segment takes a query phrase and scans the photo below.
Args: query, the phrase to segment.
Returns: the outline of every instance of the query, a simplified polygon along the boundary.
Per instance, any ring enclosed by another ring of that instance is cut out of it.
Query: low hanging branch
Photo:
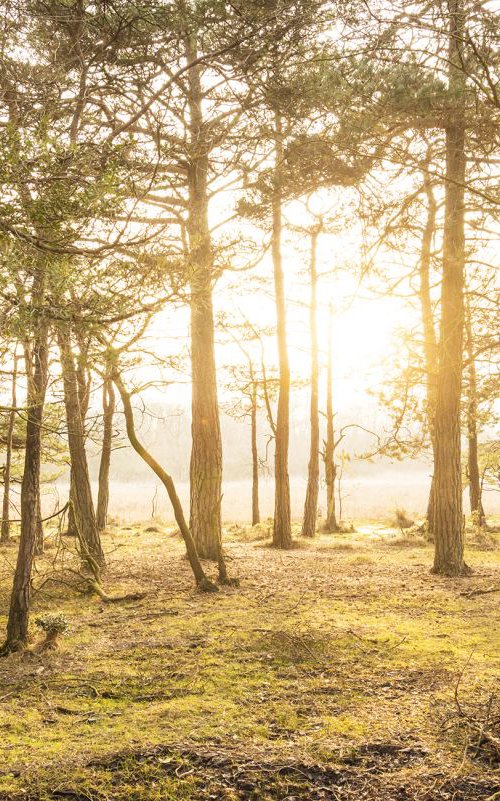
[[[217,586],[206,576],[196,550],[196,546],[184,516],[183,510],[172,478],[160,465],[138,439],[136,434],[133,413],[130,396],[125,387],[116,366],[111,373],[112,380],[119,392],[122,402],[125,418],[127,434],[131,445],[138,454],[148,465],[157,476],[165,487],[174,511],[174,515],[185,544],[189,562],[199,589],[206,592],[213,592],[218,590]]]

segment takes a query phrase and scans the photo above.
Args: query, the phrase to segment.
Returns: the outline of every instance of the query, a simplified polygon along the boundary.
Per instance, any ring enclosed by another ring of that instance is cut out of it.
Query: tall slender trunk
[[[90,400],[90,377],[86,374],[88,346],[80,340],[80,348],[77,360],[76,373],[78,389],[79,406],[82,418],[82,424],[85,431],[85,425],[86,417]],[[77,526],[75,516],[75,484],[72,466],[70,468],[70,486],[68,516],[68,523],[66,533],[67,536],[77,536]]]
[[[74,510],[75,504],[74,498],[75,496],[73,469],[70,464],[70,484],[69,495],[68,518],[67,527],[65,533],[67,536],[71,536],[76,537],[77,533],[77,529]]]
[[[96,522],[91,489],[85,445],[85,436],[79,399],[78,384],[71,344],[70,333],[68,329],[60,329],[58,333],[58,341],[61,358],[69,449],[72,469],[74,495],[72,500],[74,509],[75,522],[81,550],[82,559],[98,569],[105,567],[105,559]]]
[[[290,376],[287,341],[285,289],[281,247],[282,229],[282,179],[283,145],[282,122],[280,116],[275,114],[275,160],[274,185],[272,199],[272,224],[271,245],[274,274],[274,280],[277,326],[277,336],[279,363],[279,384],[275,439],[275,508],[273,534],[273,546],[283,549],[291,549],[292,543],[290,497],[288,466],[289,434]]]
[[[38,491],[36,502],[36,532],[35,537],[36,541],[35,552],[37,556],[43,554],[44,550],[44,530],[42,517],[41,498],[41,489],[39,484]]]
[[[424,176],[424,187],[427,199],[427,217],[423,232],[419,270],[419,296],[423,327],[426,391],[426,410],[434,465],[436,458],[436,447],[435,424],[438,360],[438,345],[435,328],[431,296],[430,271],[431,267],[432,245],[435,231],[437,206],[428,172]],[[434,507],[435,483],[433,470],[427,508],[427,530],[433,537],[434,523]]]
[[[310,288],[311,293],[310,300],[310,327],[311,349],[311,380],[310,415],[310,454],[308,468],[308,479],[302,529],[302,537],[314,537],[316,530],[317,509],[319,488],[319,432],[318,387],[319,376],[318,361],[317,312],[317,272],[316,255],[319,230],[314,230],[311,235]]]
[[[12,459],[14,430],[15,426],[17,399],[17,366],[18,360],[17,353],[14,353],[12,379],[11,402],[11,410],[9,414],[6,442],[6,459],[4,471],[4,487],[0,541],[3,543],[9,542],[10,538],[10,525],[9,521],[10,509],[10,490]]]
[[[102,531],[106,528],[109,502],[109,478],[113,432],[113,420],[115,408],[115,395],[112,381],[107,377],[103,383],[103,434],[98,483],[98,495],[96,511],[96,521],[98,530]]]
[[[190,116],[190,161],[188,170],[189,190],[188,223],[189,247],[189,273],[191,293],[191,355],[192,377],[192,445],[190,469],[190,526],[199,555],[203,558],[220,560],[222,551],[221,525],[222,475],[222,445],[217,394],[212,291],[213,273],[213,254],[208,219],[208,193],[207,178],[209,159],[202,108],[201,66],[197,65],[188,71],[188,101]],[[195,60],[197,52],[195,35],[189,35],[186,40],[186,57],[188,61]]]
[[[465,324],[468,365],[467,406],[467,440],[468,444],[467,463],[467,474],[469,485],[469,494],[471,515],[475,523],[480,527],[486,526],[486,519],[482,499],[482,489],[478,458],[478,433],[477,418],[478,414],[477,395],[477,380],[471,319],[469,303],[467,302],[466,307]]]
[[[47,380],[48,348],[48,325],[40,310],[43,306],[45,280],[43,266],[39,266],[34,277],[33,288],[33,305],[37,312],[38,318],[36,322],[32,345],[28,350],[31,362],[27,369],[28,380],[27,405],[27,418],[24,469],[21,490],[21,527],[19,547],[10,602],[6,640],[2,649],[3,654],[26,647],[28,640],[28,630],[31,596],[31,576],[36,544],[37,512],[37,500],[39,493],[41,454],[41,436]]]
[[[324,456],[325,468],[325,479],[327,494],[327,511],[324,530],[331,533],[338,532],[339,528],[336,515],[335,488],[336,475],[334,430],[333,417],[333,376],[332,343],[332,321],[333,315],[332,308],[330,305],[329,312],[327,366],[326,416],[326,436]]]
[[[257,383],[253,375],[253,369],[251,366],[252,395],[251,398],[251,440],[252,462],[252,525],[254,526],[260,523],[259,496],[259,470],[258,457],[257,434]]]
[[[464,524],[462,502],[460,406],[461,399],[463,360],[465,234],[464,229],[464,192],[466,169],[465,140],[465,80],[462,68],[462,47],[464,32],[464,17],[463,0],[450,0],[449,57],[449,90],[452,107],[449,113],[445,134],[446,166],[445,199],[445,216],[443,236],[443,267],[438,379],[435,421],[436,443],[434,525],[435,553],[433,571],[442,575],[458,576],[468,571],[464,561]]]
[[[40,475],[37,484],[35,502],[35,515],[36,519],[35,534],[35,557],[44,553],[44,533],[41,506],[41,496]],[[34,363],[31,346],[27,341],[24,345],[24,359],[26,367],[26,371],[28,384],[34,380]],[[40,434],[40,449],[42,446],[43,434],[41,429]],[[41,457],[40,464],[41,466]]]

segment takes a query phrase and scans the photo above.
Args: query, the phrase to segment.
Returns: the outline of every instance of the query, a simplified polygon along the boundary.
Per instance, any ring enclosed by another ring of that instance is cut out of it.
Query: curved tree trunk
[[[15,425],[17,398],[17,364],[18,360],[17,353],[14,353],[13,369],[12,376],[11,409],[9,413],[9,418],[6,442],[6,459],[4,473],[4,487],[0,541],[3,543],[9,542],[10,538],[10,526],[9,522],[10,508],[10,490],[12,459],[14,429]]]
[[[96,511],[96,521],[98,530],[102,531],[106,528],[109,499],[109,476],[111,457],[113,430],[113,420],[115,408],[115,395],[112,382],[109,378],[105,378],[103,385],[103,435],[98,483],[98,495]]]
[[[201,69],[199,65],[190,68],[188,75],[188,101],[190,113],[190,142],[188,226],[189,242],[189,270],[191,295],[192,431],[192,447],[190,467],[190,527],[200,557],[220,561],[221,549],[222,451],[216,380],[213,304],[212,300],[213,260],[212,246],[208,220],[208,194],[207,181],[209,144],[206,139],[202,108]],[[190,35],[186,42],[186,59],[193,62],[197,54],[195,37]]]
[[[317,510],[319,487],[319,421],[318,398],[318,348],[317,325],[317,282],[316,249],[319,231],[314,231],[311,235],[311,248],[310,281],[311,288],[310,309],[311,364],[310,430],[310,452],[308,470],[308,479],[303,519],[302,532],[302,537],[314,537],[316,530]]]
[[[462,47],[464,32],[464,17],[463,0],[450,0],[449,90],[453,100],[446,128],[446,143],[445,219],[443,237],[443,277],[442,282],[438,385],[437,389],[435,425],[436,443],[434,524],[435,553],[433,571],[441,575],[458,576],[468,571],[464,561],[464,522],[462,506],[461,445],[460,411],[463,361],[465,235],[464,230],[464,191],[466,167],[465,142],[465,81],[462,66]]]
[[[60,329],[58,333],[58,341],[61,357],[66,415],[68,434],[68,441],[72,470],[74,495],[72,499],[76,527],[81,550],[82,560],[90,562],[98,568],[103,568],[105,564],[105,559],[96,522],[91,489],[85,445],[85,437],[79,400],[78,384],[71,344],[69,331]]]
[[[197,586],[204,591],[214,591],[218,588],[207,577],[199,559],[194,539],[184,517],[182,506],[178,497],[172,477],[168,474],[140,442],[136,436],[133,413],[129,395],[126,390],[119,374],[116,370],[113,374],[113,380],[119,392],[123,405],[128,437],[133,448],[156,474],[165,487],[173,508],[175,518],[184,541],[189,562],[195,578]]]
[[[281,176],[283,155],[282,126],[280,116],[276,113],[275,150],[275,163],[274,188],[272,200],[272,228],[271,245],[273,265],[277,324],[277,334],[279,365],[279,387],[275,437],[275,507],[273,533],[273,546],[282,549],[291,549],[292,543],[290,497],[288,466],[289,434],[290,373],[287,343],[286,318],[286,306],[281,246],[282,224]]]
[[[41,436],[47,380],[48,346],[48,325],[42,317],[39,322],[34,337],[32,347],[26,349],[30,362],[26,370],[28,378],[26,440],[23,478],[21,488],[21,527],[19,547],[10,602],[6,641],[2,649],[3,654],[26,647],[28,643],[28,630],[31,595],[31,580],[33,560],[35,553],[38,516],[37,503],[39,492],[41,453]],[[43,302],[44,284],[43,269],[39,268],[35,277],[33,292],[34,308],[40,308]]]

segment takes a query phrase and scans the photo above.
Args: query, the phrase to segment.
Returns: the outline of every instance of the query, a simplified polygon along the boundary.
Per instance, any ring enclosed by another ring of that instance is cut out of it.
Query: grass
[[[430,575],[431,549],[420,541],[398,543],[398,531],[368,525],[352,535],[322,536],[288,553],[262,547],[261,533],[232,526],[226,544],[231,572],[242,579],[241,589],[223,589],[216,595],[196,594],[179,539],[169,530],[115,529],[105,536],[109,565],[105,581],[110,592],[148,590],[143,600],[109,605],[74,591],[70,574],[54,566],[52,549],[39,561],[34,604],[36,613],[63,612],[71,628],[56,652],[16,654],[0,662],[0,799],[113,799],[349,798],[368,797],[387,799],[487,798],[500,789],[498,769],[464,753],[463,735],[449,723],[455,711],[454,692],[460,672],[460,698],[477,702],[499,687],[500,667],[499,594],[464,596],[464,591],[500,586],[500,550],[470,549],[467,556],[474,576],[451,581]],[[0,589],[3,612],[7,607],[13,549],[0,551]]]

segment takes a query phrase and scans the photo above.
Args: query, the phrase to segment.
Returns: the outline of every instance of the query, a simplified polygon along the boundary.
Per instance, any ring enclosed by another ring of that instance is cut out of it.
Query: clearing
[[[110,593],[147,591],[143,599],[106,604],[96,597],[76,593],[73,556],[49,547],[35,574],[34,613],[61,611],[71,625],[57,650],[16,654],[0,661],[0,799],[67,799],[71,801],[145,801],[149,799],[309,799],[420,801],[500,798],[499,753],[494,742],[500,723],[496,701],[500,688],[500,542],[497,534],[469,542],[467,558],[475,573],[469,578],[453,580],[431,576],[432,549],[416,535],[403,537],[394,530],[371,523],[348,535],[320,536],[285,553],[270,549],[263,538],[266,526],[251,529],[233,525],[226,528],[226,549],[231,573],[241,578],[240,589],[223,588],[217,595],[196,594],[182,544],[171,526],[112,527],[103,540],[110,560],[104,584]],[[5,546],[0,553],[1,623],[4,627],[15,551]]]

